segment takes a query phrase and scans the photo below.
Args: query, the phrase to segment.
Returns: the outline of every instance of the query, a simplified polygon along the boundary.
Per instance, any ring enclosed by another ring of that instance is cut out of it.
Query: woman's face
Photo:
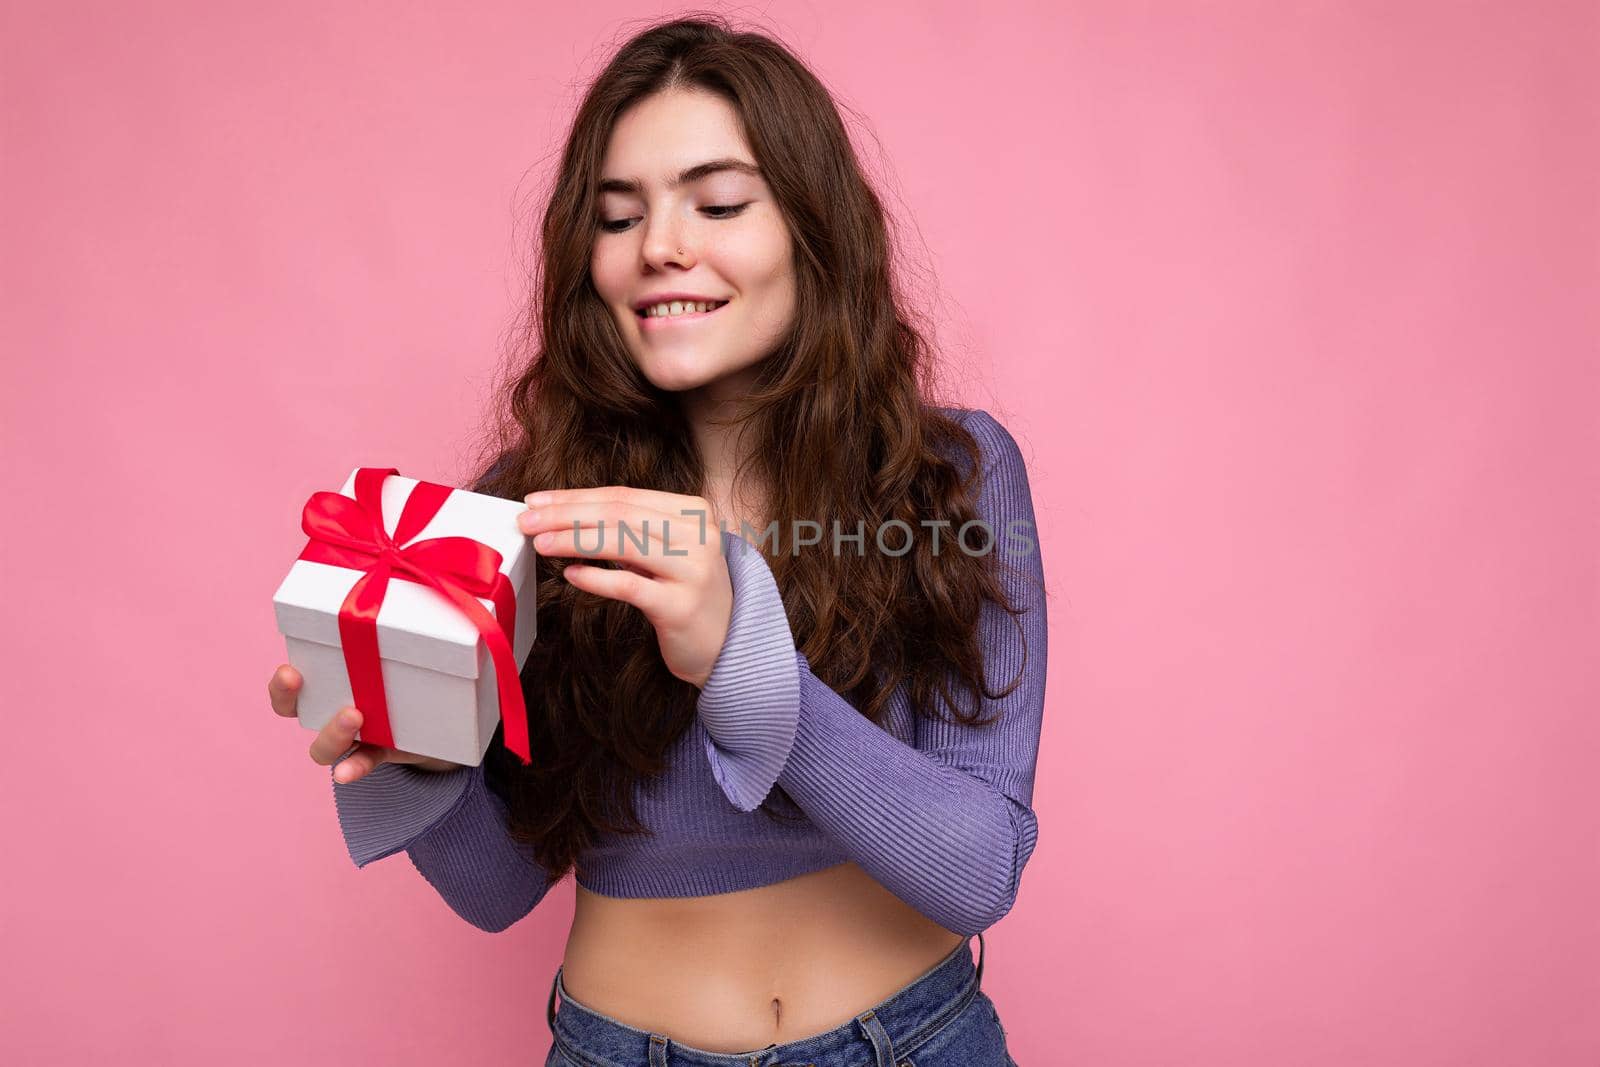
[[[755,379],[757,367],[786,333],[794,313],[795,287],[788,228],[742,134],[737,113],[723,98],[703,91],[667,91],[641,100],[622,115],[613,130],[603,159],[591,264],[592,279],[643,375],[660,389],[678,392],[699,390],[708,399],[737,399]],[[639,306],[679,294],[725,304],[708,313],[690,311],[681,317],[640,317]],[[751,169],[719,168],[678,179],[699,164],[728,161],[745,164]]]

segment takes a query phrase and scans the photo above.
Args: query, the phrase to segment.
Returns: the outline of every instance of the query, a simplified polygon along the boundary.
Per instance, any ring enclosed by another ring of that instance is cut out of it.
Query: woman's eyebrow
[[[711,160],[696,164],[684,170],[675,178],[668,180],[667,187],[674,189],[717,172],[733,171],[761,178],[761,170],[757,165],[741,159],[731,157]],[[637,195],[643,194],[642,183],[637,179],[603,178],[598,184],[598,191],[602,193],[610,192]]]

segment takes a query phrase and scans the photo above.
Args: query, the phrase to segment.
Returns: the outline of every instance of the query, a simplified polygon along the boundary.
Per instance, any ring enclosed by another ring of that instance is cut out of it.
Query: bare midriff
[[[624,1023],[706,1051],[739,1054],[833,1030],[917,979],[968,939],[941,927],[893,895],[852,861],[765,886],[704,897],[624,899],[603,896],[577,886],[574,918],[563,958],[562,985],[574,1001]]]

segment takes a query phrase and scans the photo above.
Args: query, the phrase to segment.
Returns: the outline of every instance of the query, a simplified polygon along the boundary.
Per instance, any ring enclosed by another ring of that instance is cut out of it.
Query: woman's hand
[[[358,742],[358,749],[334,768],[334,780],[342,784],[358,780],[383,762],[408,763],[430,772],[442,772],[455,769],[463,765],[365,742]],[[332,765],[355,743],[354,736],[362,724],[363,716],[354,706],[342,708],[320,731],[310,745],[310,757],[319,765]],[[268,690],[273,709],[280,717],[297,717],[298,694],[304,680],[290,664],[281,664],[269,680]]]
[[[727,636],[732,612],[732,589],[720,531],[705,498],[620,486],[583,489],[544,490],[525,497],[530,509],[518,518],[523,533],[536,534],[534,548],[539,555],[575,558],[564,569],[565,580],[582,590],[631,604],[641,610],[656,632],[663,661],[673,675],[703,689]],[[617,560],[625,569],[615,570],[581,563],[585,558]]]

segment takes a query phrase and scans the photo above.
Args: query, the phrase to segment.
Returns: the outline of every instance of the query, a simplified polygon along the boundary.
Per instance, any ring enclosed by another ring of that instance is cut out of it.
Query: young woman
[[[994,1003],[981,991],[983,932],[1011,908],[1038,831],[1031,805],[1046,672],[1046,604],[1027,476],[1016,442],[987,412],[932,406],[923,337],[908,323],[892,276],[885,222],[826,89],[778,42],[699,18],[649,28],[623,47],[581,102],[543,221],[542,270],[489,468],[474,488],[530,504],[520,521],[539,551],[537,643],[522,672],[533,761],[525,767],[497,734],[481,767],[462,766],[356,741],[361,712],[349,707],[317,735],[310,756],[332,770],[340,826],[357,867],[403,850],[452,909],[477,928],[499,932],[529,913],[569,870],[577,877],[574,922],[545,1007],[555,1040],[547,1064],[874,1067],[1012,1065]],[[293,716],[300,678],[284,664],[269,684],[276,712]]]

